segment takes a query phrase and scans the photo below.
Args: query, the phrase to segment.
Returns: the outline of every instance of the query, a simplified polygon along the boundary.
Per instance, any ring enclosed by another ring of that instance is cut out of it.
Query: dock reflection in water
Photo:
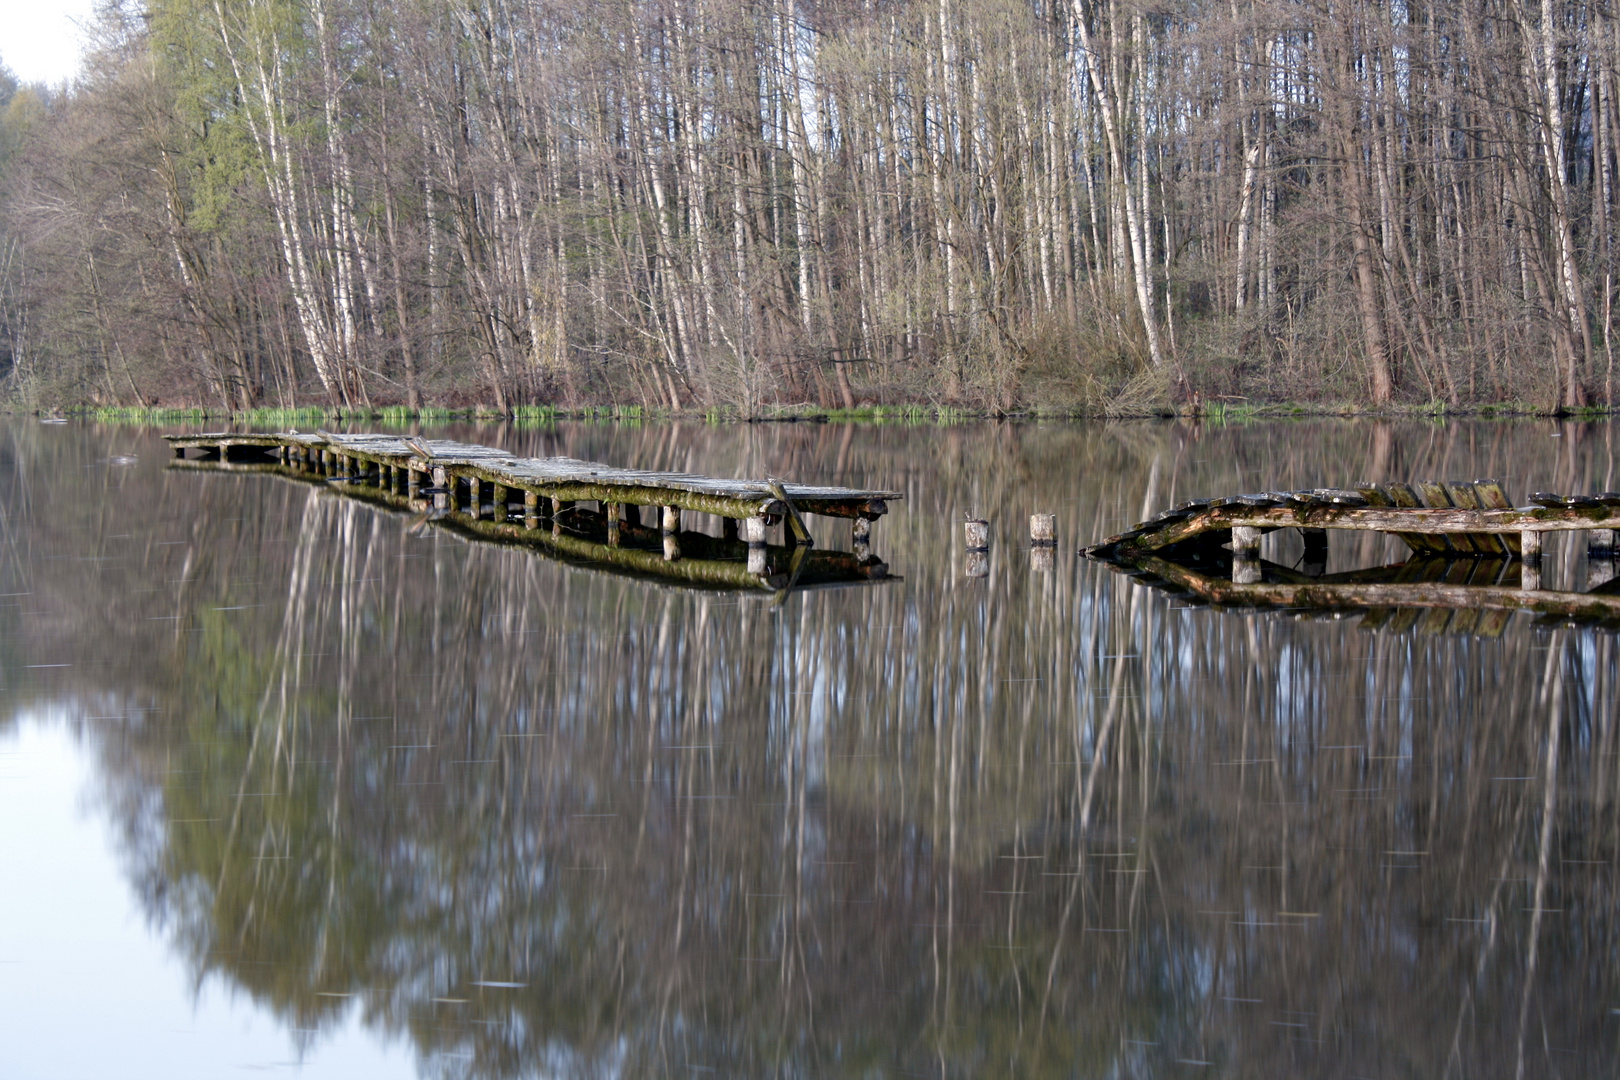
[[[1385,465],[1503,476],[1506,458],[1543,489],[1605,490],[1606,429],[1568,427],[1559,441],[1531,425],[1403,429],[1339,423],[1236,431],[1153,425],[988,425],[941,429],[571,427],[478,435],[585,458],[902,486],[907,504],[884,523],[884,550],[906,579],[883,587],[795,592],[777,606],[573,569],[497,545],[469,544],[351,498],[255,476],[201,478],[162,468],[163,447],[116,429],[7,427],[1,494],[12,543],[0,593],[29,593],[27,607],[0,607],[8,717],[50,705],[67,714],[95,761],[131,895],[189,980],[237,987],[318,1054],[323,1033],[356,1018],[384,1042],[410,1045],[424,1076],[723,1076],[1610,1075],[1616,1063],[1616,864],[1620,848],[1615,636],[1512,619],[1498,636],[1364,634],[1347,625],[1185,609],[1074,552],[1187,491],[1252,489],[1250,470],[1300,485]],[[965,510],[993,523],[984,577],[967,577],[959,528]],[[1546,590],[1572,589],[1585,567],[1574,549],[1548,552]],[[1057,552],[1023,546],[1035,510],[1056,512]],[[1341,554],[1351,567],[1392,561],[1371,537]],[[142,464],[116,473],[96,464],[134,449]],[[63,1032],[85,1020],[65,1001]]]

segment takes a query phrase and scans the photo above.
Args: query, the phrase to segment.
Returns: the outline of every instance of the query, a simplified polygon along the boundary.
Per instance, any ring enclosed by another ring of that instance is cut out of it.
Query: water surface
[[[507,548],[474,545],[324,490],[275,478],[171,471],[155,433],[14,422],[0,428],[0,861],[0,1027],[10,1076],[217,1076],[241,1066],[315,1076],[1593,1076],[1614,1074],[1620,1025],[1616,891],[1620,833],[1615,637],[1514,616],[1503,634],[1361,631],[1354,623],[1190,608],[1076,555],[1076,549],[1186,497],[1386,479],[1498,477],[1516,501],[1532,490],[1614,490],[1613,428],[1543,423],[1401,424],[1343,421],[1218,428],[1162,424],[905,427],[647,425],[435,429],[434,435],[631,466],[890,488],[907,493],[872,533],[897,582],[787,595],[698,592],[596,573]],[[959,523],[970,512],[993,522],[988,577],[968,577]],[[1060,542],[1052,568],[1039,570],[1024,538],[1032,511],[1056,513]],[[1335,542],[1334,568],[1400,558],[1395,544],[1371,536]],[[1572,541],[1551,546],[1544,581],[1578,588],[1585,558]],[[836,523],[817,521],[818,542],[849,546]]]

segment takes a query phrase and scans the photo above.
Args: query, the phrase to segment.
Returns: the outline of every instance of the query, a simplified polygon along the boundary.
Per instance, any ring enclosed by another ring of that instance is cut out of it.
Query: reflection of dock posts
[[[1324,529],[1315,529],[1303,528],[1299,530],[1304,546],[1304,554],[1301,569],[1307,576],[1318,577],[1325,573],[1328,556],[1328,532]]]
[[[1233,555],[1232,581],[1236,584],[1258,584],[1261,579],[1261,570],[1259,562],[1260,532],[1256,527],[1237,526],[1232,529],[1231,547]]]
[[[476,476],[467,476],[468,513],[474,520],[481,518],[482,508],[482,480]]]
[[[983,578],[988,576],[989,566],[988,556],[989,538],[989,523],[985,520],[969,518],[964,525],[964,532],[967,551],[966,568],[966,575],[971,578]]]
[[[767,568],[766,523],[762,517],[754,516],[742,520],[744,538],[747,544],[747,569],[750,574],[764,574]]]
[[[524,490],[524,512],[523,523],[525,529],[532,530],[538,527],[539,517],[539,504],[540,496],[534,491]]]
[[[416,469],[406,466],[406,476],[407,498],[414,501],[419,497],[422,473]]]
[[[1541,560],[1542,552],[1540,532],[1526,530],[1521,533],[1521,588],[1528,591],[1540,590],[1541,586]]]
[[[565,500],[555,497],[551,497],[551,528],[554,536],[561,535],[562,529],[561,521],[565,511],[572,508],[575,503],[571,500]]]
[[[498,523],[505,522],[508,518],[508,505],[509,493],[507,487],[499,483],[493,483],[493,519]]]
[[[622,504],[609,502],[602,504],[606,520],[607,536],[607,542],[610,547],[619,547],[621,543],[621,526]]]
[[[1053,569],[1056,543],[1055,536],[1055,515],[1048,513],[1036,513],[1030,517],[1031,551],[1031,571],[1036,572],[1049,572]]]
[[[664,557],[665,561],[677,561],[681,555],[678,538],[678,533],[680,526],[680,507],[666,504],[662,509],[662,528]]]

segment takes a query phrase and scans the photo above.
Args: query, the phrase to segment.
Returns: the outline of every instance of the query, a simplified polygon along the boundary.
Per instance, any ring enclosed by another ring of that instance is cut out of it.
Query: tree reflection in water
[[[135,889],[198,978],[225,978],[297,1029],[322,1029],[358,1008],[369,1025],[412,1041],[429,1075],[901,1075],[1162,1076],[1180,1061],[1209,1062],[1231,1075],[1595,1075],[1613,1068],[1616,833],[1615,640],[1594,631],[1536,631],[1520,616],[1499,640],[1358,632],[1348,626],[1185,610],[1073,555],[1074,548],[1179,497],[1252,487],[1258,471],[1299,486],[1400,470],[1524,476],[1602,487],[1607,430],[1571,427],[1555,449],[1532,427],[1318,425],[1312,430],[1192,430],[1165,425],[863,429],[571,428],[476,437],[626,464],[905,484],[908,498],[875,537],[903,584],[796,595],[783,604],[659,588],[408,530],[356,502],[269,479],[85,471],[116,439],[100,430],[48,438],[14,426],[5,499],[19,561],[64,616],[20,629],[29,644],[103,656],[77,693],[117,696],[137,718],[95,730]],[[1037,574],[1004,526],[987,580],[965,578],[956,524],[966,508],[1004,525],[1056,509],[1062,541],[1055,571]],[[34,493],[46,477],[96,477],[45,504]],[[45,554],[72,551],[98,557],[95,572]]]

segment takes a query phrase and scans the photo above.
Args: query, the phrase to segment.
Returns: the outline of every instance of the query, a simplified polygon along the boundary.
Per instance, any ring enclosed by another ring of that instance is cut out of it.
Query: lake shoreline
[[[1173,420],[1236,423],[1334,418],[1380,420],[1511,419],[1599,420],[1620,413],[1616,406],[1597,404],[1577,408],[1517,402],[1454,406],[1431,402],[1377,407],[1347,403],[1255,402],[1241,401],[1119,410],[1029,407],[1002,410],[919,403],[826,409],[806,403],[750,413],[737,408],[650,408],[638,405],[556,406],[521,406],[503,411],[490,406],[430,407],[415,410],[392,406],[377,408],[311,407],[229,410],[216,407],[106,407],[78,405],[54,409],[0,407],[0,416],[23,416],[146,424],[179,423],[221,420],[241,424],[383,423],[394,424],[480,421],[525,424],[567,420],[631,422],[699,421],[712,424],[753,423],[879,423],[946,424],[987,421],[1062,421]]]

